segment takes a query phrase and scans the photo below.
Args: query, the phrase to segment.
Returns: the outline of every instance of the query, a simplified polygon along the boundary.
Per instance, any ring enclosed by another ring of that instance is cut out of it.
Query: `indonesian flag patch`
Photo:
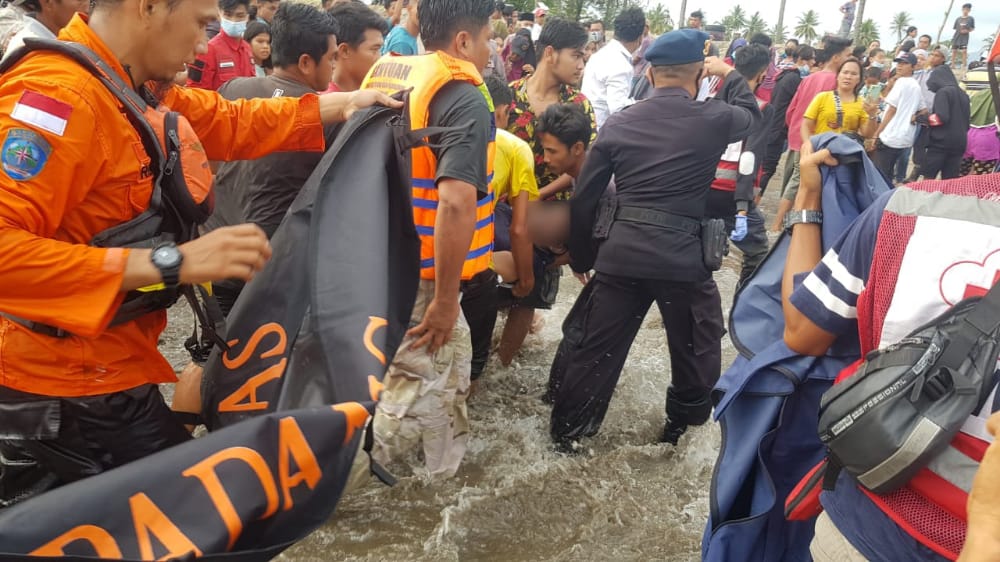
[[[13,119],[59,136],[64,134],[68,120],[72,112],[72,106],[63,102],[33,91],[25,91],[12,110],[11,115]]]

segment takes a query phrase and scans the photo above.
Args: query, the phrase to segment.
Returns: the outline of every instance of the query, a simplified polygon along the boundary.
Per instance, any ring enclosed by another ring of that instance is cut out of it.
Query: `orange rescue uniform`
[[[38,52],[29,55],[0,79],[0,144],[24,149],[24,144],[7,144],[7,139],[40,139],[43,154],[34,154],[37,172],[31,177],[8,171],[6,161],[0,177],[0,312],[64,329],[72,335],[61,339],[42,335],[0,316],[0,386],[45,396],[78,397],[117,392],[145,384],[176,381],[174,370],[156,348],[168,318],[164,310],[112,328],[107,327],[125,295],[120,291],[129,250],[88,247],[89,241],[99,232],[134,218],[147,208],[153,185],[148,168],[150,161],[138,133],[124,117],[117,98],[83,67],[53,52]],[[229,102],[213,91],[172,87],[163,94],[163,104],[187,117],[211,161],[254,159],[278,150],[323,151],[324,141],[317,96]],[[78,14],[58,37],[90,47],[130,84],[130,78],[121,63],[88,25],[86,17]],[[38,119],[37,106],[63,108],[55,113],[65,121]]]

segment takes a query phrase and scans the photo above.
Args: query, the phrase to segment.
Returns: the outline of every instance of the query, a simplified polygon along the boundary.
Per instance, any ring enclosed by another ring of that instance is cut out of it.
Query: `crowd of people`
[[[907,257],[920,252],[947,254],[934,262],[987,264],[1000,247],[1000,206],[992,190],[996,174],[1000,159],[994,100],[989,90],[967,96],[948,61],[964,65],[972,5],[964,5],[950,50],[911,30],[890,55],[877,44],[855,47],[848,37],[854,2],[844,5],[844,30],[812,47],[793,39],[778,47],[763,33],[720,46],[704,32],[701,12],[692,13],[685,28],[654,37],[642,8],[628,6],[611,21],[576,22],[551,15],[543,3],[528,13],[491,0],[391,0],[372,8],[356,0],[332,0],[321,6],[272,0],[14,0],[23,22],[6,45],[0,107],[3,173],[0,177],[0,253],[0,507],[152,454],[191,438],[156,389],[176,376],[156,349],[168,308],[186,286],[209,283],[224,315],[272,254],[269,241],[344,120],[376,103],[398,108],[403,90],[412,128],[439,127],[437,141],[411,149],[413,218],[421,247],[419,285],[409,329],[386,374],[375,417],[372,459],[395,464],[419,449],[427,473],[441,479],[457,474],[471,433],[466,402],[495,355],[508,366],[557,297],[566,265],[585,287],[565,321],[544,400],[552,404],[551,437],[557,452],[581,454],[581,441],[598,433],[634,338],[654,300],[666,330],[671,370],[661,442],[677,445],[688,428],[708,422],[722,366],[723,310],[714,275],[731,243],[741,251],[740,287],[749,283],[771,248],[768,228],[792,236],[783,294],[788,347],[804,355],[823,355],[840,334],[860,337],[865,352],[888,345],[945,308],[932,271],[913,284],[905,280]],[[844,484],[823,499],[830,515],[819,528],[817,542],[847,541],[836,553],[818,548],[820,558],[936,560],[959,556],[920,526],[930,519]],[[158,157],[103,83],[60,52],[19,50],[26,37],[57,38],[87,47],[145,102],[179,112],[201,150],[201,161],[183,163],[191,204],[158,206]],[[890,190],[866,211],[823,255],[821,168],[838,165],[828,149],[816,150],[813,140],[826,133],[848,138],[868,154]],[[990,447],[960,520],[966,560],[993,560],[1000,523],[990,492],[997,488],[996,446]],[[185,369],[171,409],[192,414],[200,409],[198,365]],[[201,226],[167,240],[135,225],[149,214]],[[190,189],[209,166],[214,174],[214,207],[209,216],[195,217],[205,196]],[[949,284],[990,288],[996,281],[993,265]],[[769,226],[759,204],[770,185],[781,191],[780,206]],[[987,407],[975,436],[987,448],[998,418],[986,430]],[[907,311],[866,302],[891,303],[905,297]],[[495,347],[494,336],[500,316],[507,318]]]

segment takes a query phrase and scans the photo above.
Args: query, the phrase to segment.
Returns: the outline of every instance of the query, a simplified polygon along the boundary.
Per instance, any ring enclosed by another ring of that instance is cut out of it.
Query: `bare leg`
[[[530,330],[535,312],[533,308],[515,306],[511,308],[506,321],[501,338],[498,354],[501,362],[505,367],[510,365],[514,358],[519,352]]]
[[[787,213],[792,210],[793,204],[794,202],[790,200],[782,198],[779,203],[779,206],[773,222],[770,229],[773,232],[778,232],[782,231],[784,218]]]

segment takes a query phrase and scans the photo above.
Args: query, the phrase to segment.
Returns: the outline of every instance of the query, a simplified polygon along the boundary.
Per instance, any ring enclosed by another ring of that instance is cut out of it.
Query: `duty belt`
[[[662,227],[678,228],[696,236],[700,236],[701,224],[698,220],[658,210],[627,206],[620,206],[615,215],[616,220]]]

